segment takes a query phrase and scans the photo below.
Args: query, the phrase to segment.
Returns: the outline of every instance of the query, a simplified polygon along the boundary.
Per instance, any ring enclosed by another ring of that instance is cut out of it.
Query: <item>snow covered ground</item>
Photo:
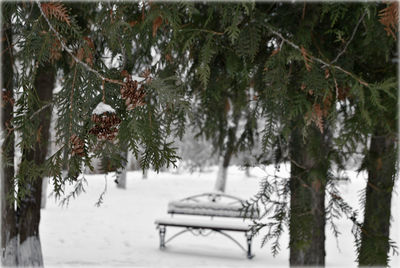
[[[99,207],[94,206],[103,190],[105,183],[105,175],[86,175],[88,182],[86,193],[82,193],[78,198],[71,201],[68,207],[60,207],[53,197],[48,200],[46,209],[43,208],[40,229],[45,265],[49,267],[116,266],[141,267],[288,267],[288,234],[283,235],[281,242],[281,253],[274,258],[270,252],[270,245],[260,248],[262,236],[257,236],[253,242],[255,258],[248,260],[245,255],[233,242],[218,234],[212,234],[207,237],[196,237],[189,233],[184,234],[168,244],[166,250],[158,250],[159,236],[154,224],[154,219],[166,216],[167,203],[169,201],[213,190],[217,171],[215,167],[210,173],[191,173],[176,174],[172,172],[158,173],[149,172],[147,179],[142,179],[141,172],[128,172],[127,190],[116,189],[113,174],[107,175],[107,192],[104,198],[104,203]],[[326,263],[328,267],[356,267],[353,238],[350,232],[351,223],[345,219],[338,224],[342,234],[339,238],[340,252],[328,225],[326,247],[327,252]],[[245,177],[245,171],[233,166],[228,170],[227,193],[247,199],[258,191],[261,178],[265,175],[265,171],[255,168],[251,170],[252,178]],[[365,185],[364,177],[351,173],[352,183],[342,186],[344,197],[352,206],[359,207],[358,193]],[[392,202],[393,212],[398,211],[399,196],[395,194]],[[391,262],[392,267],[400,267],[400,256],[394,256]],[[400,243],[398,227],[392,229],[394,241]],[[240,232],[235,237],[245,245],[245,236]],[[400,213],[394,213],[394,221],[392,226],[398,225]],[[180,229],[167,228],[167,236]],[[283,168],[281,172],[289,172]]]

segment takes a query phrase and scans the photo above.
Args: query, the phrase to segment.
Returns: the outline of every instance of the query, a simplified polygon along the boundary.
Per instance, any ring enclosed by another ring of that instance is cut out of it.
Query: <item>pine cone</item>
[[[96,135],[99,140],[114,140],[118,132],[118,130],[117,126],[121,123],[121,119],[114,113],[106,113],[108,112],[101,114],[93,114],[91,118],[92,120],[95,124],[89,131],[90,134]]]
[[[81,140],[77,135],[73,134],[70,138],[69,140],[71,145],[72,151],[72,156],[75,155],[81,156],[81,157],[85,155],[84,150],[84,141]]]
[[[125,103],[127,107],[127,110],[133,110],[135,107],[140,106],[145,104],[144,100],[145,94],[144,87],[142,86],[141,85],[139,89],[138,87],[138,83],[136,80],[132,80],[129,76],[125,85],[121,86],[120,92],[123,99],[125,99]]]

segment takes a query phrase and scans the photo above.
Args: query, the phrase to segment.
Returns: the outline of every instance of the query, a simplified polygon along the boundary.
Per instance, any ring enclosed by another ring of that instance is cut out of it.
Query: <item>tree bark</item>
[[[13,95],[13,60],[12,49],[10,45],[12,41],[11,23],[10,19],[3,15],[2,32],[2,51],[6,51],[2,55],[2,82],[1,86],[2,92],[2,114],[1,118],[3,142],[2,146],[1,175],[0,188],[1,210],[1,264],[4,266],[17,266],[17,257],[18,235],[16,224],[16,212],[14,206],[14,198],[13,200],[14,188],[14,131],[8,131],[12,128],[10,123],[13,117],[13,105],[12,101]]]
[[[299,128],[294,128],[292,132],[290,143],[291,172],[290,185],[291,196],[290,205],[290,240],[289,244],[290,250],[290,266],[323,266],[325,262],[325,194],[326,180],[329,167],[329,162],[328,155],[330,139],[326,129],[323,134],[316,127],[310,127],[307,136],[304,136]]]
[[[46,176],[44,179],[43,177],[42,187],[41,204],[41,209],[45,209],[46,208],[47,198],[48,179]]]
[[[229,162],[227,166],[223,164],[226,162],[223,160],[227,159],[226,155],[226,153],[224,157],[220,157],[218,170],[216,184],[215,182],[214,190],[216,191],[225,192],[226,183],[227,175],[227,171],[229,166]]]
[[[126,175],[127,171],[127,162],[123,162],[122,167],[121,169],[117,171],[117,188],[124,189],[126,189],[127,181]],[[124,158],[127,159],[128,153],[127,151],[124,151],[121,153]]]
[[[228,140],[227,142],[225,151],[219,161],[219,168],[217,176],[217,178],[214,189],[216,191],[225,192],[226,187],[227,173],[231,158],[233,154],[235,149],[236,137],[237,122],[235,120],[235,127],[229,128],[228,133]]]
[[[245,174],[247,178],[250,178],[251,176],[250,171],[250,167],[246,166],[245,169]]]
[[[395,136],[384,135],[381,131],[376,131],[374,136],[372,136],[368,155],[366,160],[368,175],[368,180],[366,188],[364,219],[361,236],[361,244],[358,259],[360,266],[368,265],[369,266],[387,266],[389,259],[389,250],[390,248],[389,239],[391,208],[391,201],[396,173],[397,154]]]
[[[148,170],[147,169],[143,171],[142,179],[147,179],[148,177]]]
[[[43,177],[38,177],[31,180],[26,180],[25,189],[29,190],[25,197],[21,200],[19,208],[19,216],[18,221],[20,242],[18,252],[19,265],[28,266],[43,266],[43,260],[39,233],[41,198]],[[40,166],[44,163],[47,153],[49,138],[49,130],[51,118],[51,107],[47,107],[38,113],[37,118],[39,121],[37,132],[37,137],[34,149],[24,150],[22,160],[32,161],[35,165]],[[51,63],[47,63],[43,66],[39,66],[34,84],[38,98],[40,103],[47,103],[52,100],[55,78],[55,70]],[[40,109],[39,105],[33,105],[31,111],[35,111]]]

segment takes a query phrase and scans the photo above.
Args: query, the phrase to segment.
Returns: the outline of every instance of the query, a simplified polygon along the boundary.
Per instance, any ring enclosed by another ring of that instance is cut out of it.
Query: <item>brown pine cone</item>
[[[84,141],[81,140],[77,135],[73,134],[70,138],[71,149],[72,151],[71,155],[74,156],[72,155],[84,156]]]

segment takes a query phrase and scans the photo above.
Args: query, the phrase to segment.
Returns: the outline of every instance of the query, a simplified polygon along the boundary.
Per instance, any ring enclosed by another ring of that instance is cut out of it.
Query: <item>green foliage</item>
[[[91,168],[91,160],[96,157],[108,160],[103,167],[104,171],[118,169],[125,160],[120,154],[121,148],[127,148],[140,158],[142,169],[152,167],[158,171],[162,166],[174,166],[179,157],[172,139],[183,137],[187,126],[194,127],[196,134],[212,141],[215,152],[224,152],[231,146],[234,152],[251,150],[260,134],[265,155],[274,152],[275,164],[292,160],[288,148],[294,129],[300,129],[302,137],[307,138],[316,128],[325,133],[335,128],[327,163],[334,163],[345,170],[347,161],[354,158],[360,146],[365,153],[372,130],[378,128],[391,135],[397,133],[397,91],[396,64],[392,62],[397,42],[388,36],[377,18],[380,4],[374,3],[247,3],[211,3],[189,2],[176,3],[148,2],[66,3],[71,25],[51,16],[49,20],[65,44],[85,65],[76,62],[68,52],[61,49],[58,39],[42,16],[36,2],[5,6],[4,14],[13,18],[13,33],[15,37],[15,57],[19,67],[15,77],[15,111],[12,125],[21,138],[17,146],[21,152],[34,146],[37,136],[37,111],[51,104],[57,112],[56,139],[59,148],[41,167],[22,160],[16,180],[22,186],[34,177],[50,176],[57,195],[62,194],[65,183],[76,183],[76,188],[69,196],[73,197],[84,189],[84,180],[79,177],[84,166]],[[267,229],[263,244],[273,238],[273,254],[279,251],[279,238],[290,218],[288,178],[280,182],[276,176],[266,178],[259,193],[247,205],[249,209],[263,209],[265,222],[256,222],[254,226],[256,232]],[[145,104],[128,111],[120,93],[120,84],[105,82],[104,97],[100,76],[122,82],[124,69],[128,74],[138,75],[148,69],[152,80],[144,84]],[[88,131],[95,125],[91,120],[92,110],[104,98],[106,103],[112,106],[121,120],[117,137],[114,141],[100,141]],[[50,61],[58,71],[60,89],[50,103],[39,103],[33,84],[39,66]],[[354,219],[351,209],[342,199],[334,198],[328,201],[327,219],[331,224],[334,233],[339,234],[333,221],[341,215]],[[84,156],[73,155],[70,139],[74,134],[84,141]],[[335,188],[336,179],[328,170],[327,191],[339,196]],[[311,140],[308,150],[318,156],[319,140]],[[67,176],[61,175],[63,168],[69,169]]]
[[[248,57],[253,61],[259,49],[261,38],[260,29],[260,25],[257,23],[251,23],[242,29],[238,38],[237,45],[237,51],[238,55],[245,57]]]
[[[91,160],[97,157],[110,160],[102,167],[105,172],[119,168],[125,160],[121,157],[120,150],[126,145],[137,154],[142,156],[142,167],[147,169],[151,166],[157,171],[164,166],[174,165],[178,158],[174,144],[166,139],[171,136],[182,136],[184,132],[185,116],[189,107],[183,88],[175,74],[164,73],[160,67],[152,65],[151,52],[157,44],[148,28],[144,27],[149,21],[142,19],[142,12],[148,9],[147,5],[119,3],[106,5],[94,3],[65,3],[69,18],[68,23],[55,17],[48,17],[49,22],[58,33],[54,33],[41,13],[36,2],[18,4],[15,10],[11,10],[14,21],[13,30],[17,49],[15,55],[16,60],[21,67],[17,73],[15,112],[12,124],[21,137],[17,148],[22,151],[34,148],[39,135],[37,115],[40,110],[50,105],[56,110],[57,116],[55,139],[59,149],[54,154],[49,156],[43,165],[33,164],[23,159],[19,166],[19,171],[16,177],[18,185],[18,198],[23,198],[28,190],[29,181],[47,176],[51,177],[56,197],[63,195],[65,183],[77,183],[76,190],[68,197],[75,197],[83,188],[81,175],[84,165],[92,169]],[[106,82],[103,97],[102,84],[99,74],[107,79],[122,80],[121,72],[127,69],[136,76],[145,69],[149,69],[152,81],[144,85],[146,94],[144,106],[137,107],[132,111],[126,111],[125,101],[121,98],[120,85]],[[91,120],[92,111],[103,98],[107,104],[111,105],[122,120],[117,137],[114,141],[100,141],[88,131],[95,125]],[[55,94],[51,103],[39,103],[36,95],[33,83],[38,66],[51,61],[58,70],[60,90]],[[84,143],[84,153],[80,155],[74,154],[70,139],[74,134]],[[174,15],[165,10],[163,14],[167,19]],[[172,25],[179,23],[179,19],[168,19]],[[144,55],[131,61],[138,51]],[[75,61],[71,53],[85,64]],[[70,52],[61,49],[63,45],[67,46]],[[65,167],[68,171],[66,175],[62,174]]]

